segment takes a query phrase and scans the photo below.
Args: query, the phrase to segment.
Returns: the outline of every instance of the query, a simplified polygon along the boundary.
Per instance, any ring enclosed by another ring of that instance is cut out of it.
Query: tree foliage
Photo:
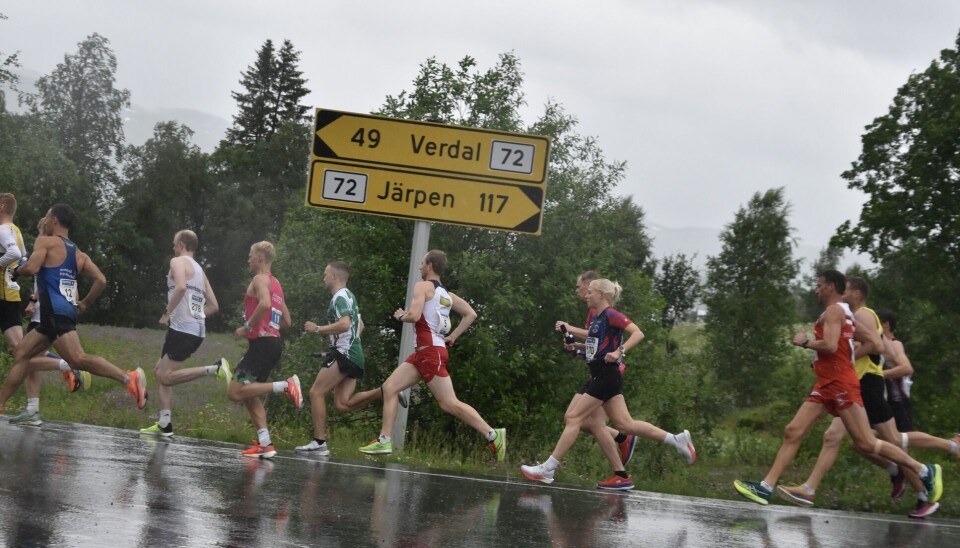
[[[35,114],[52,128],[68,158],[76,165],[82,175],[91,181],[96,192],[83,201],[72,205],[84,215],[104,214],[117,181],[116,161],[121,160],[124,141],[122,110],[130,105],[130,91],[114,87],[118,61],[106,38],[94,33],[78,44],[77,53],[65,55],[64,60],[49,74],[38,79],[36,83],[38,93],[25,99]]]
[[[693,264],[695,256],[688,259],[684,253],[677,253],[663,258],[660,264],[659,271],[654,279],[654,286],[657,291],[665,300],[665,305],[661,313],[661,325],[666,328],[671,328],[694,308],[702,292],[702,286],[699,272]]]
[[[13,70],[20,67],[18,59],[18,53],[8,54],[0,51],[0,114],[5,112],[6,108],[4,87],[16,85],[19,80],[18,76]],[[0,13],[0,22],[8,18],[2,13]]]
[[[771,372],[782,362],[791,327],[795,321],[795,307],[789,285],[798,272],[798,261],[793,259],[792,252],[795,245],[788,219],[789,207],[784,200],[782,187],[755,194],[748,203],[737,212],[734,219],[721,234],[722,250],[718,256],[707,258],[707,278],[704,301],[707,306],[706,333],[718,377],[725,382],[748,404],[761,401]]]

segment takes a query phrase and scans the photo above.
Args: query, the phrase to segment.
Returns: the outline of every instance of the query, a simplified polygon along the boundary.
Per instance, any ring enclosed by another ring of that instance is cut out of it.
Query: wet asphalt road
[[[640,492],[614,493],[534,483],[517,478],[469,477],[381,463],[374,460],[308,457],[282,451],[274,461],[249,460],[239,455],[240,446],[182,438],[164,442],[140,437],[131,431],[48,421],[42,428],[15,427],[2,420],[0,429],[0,542],[7,546],[187,547],[240,546],[599,546],[699,547],[704,546],[880,546],[913,547],[960,546],[960,522],[934,519],[919,523],[897,516],[808,510],[779,505],[764,508],[748,503],[671,496]]]

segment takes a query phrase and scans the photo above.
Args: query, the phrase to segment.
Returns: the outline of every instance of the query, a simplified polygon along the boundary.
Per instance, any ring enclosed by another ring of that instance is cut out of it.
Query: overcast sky
[[[549,1],[489,0],[485,2],[368,0],[355,2],[233,0],[229,1],[35,0],[0,2],[0,11],[10,18],[0,24],[0,53],[19,51],[23,67],[46,75],[87,36],[96,31],[110,40],[119,60],[118,85],[131,90],[133,102],[148,108],[188,108],[231,119],[236,107],[230,95],[265,39],[290,39],[302,53],[301,68],[308,79],[310,105],[363,113],[379,108],[385,97],[409,89],[421,63],[431,55],[450,65],[469,54],[485,69],[495,64],[499,53],[515,51],[525,72],[526,119],[533,122],[549,99],[560,103],[580,121],[579,133],[597,138],[608,159],[627,161],[628,173],[618,192],[631,195],[646,210],[648,221],[666,226],[723,228],[753,193],[782,185],[792,206],[791,222],[803,244],[823,247],[840,222],[858,218],[864,195],[847,189],[840,175],[858,156],[864,126],[886,111],[896,92],[912,71],[923,71],[942,49],[953,46],[960,26],[960,1],[828,0]]]

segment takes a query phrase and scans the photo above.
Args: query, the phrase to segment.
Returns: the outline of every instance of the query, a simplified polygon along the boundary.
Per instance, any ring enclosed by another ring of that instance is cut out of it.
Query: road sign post
[[[547,137],[400,119],[317,108],[312,144],[306,204],[313,207],[416,220],[411,251],[405,309],[410,308],[415,284],[420,280],[420,263],[429,248],[430,221],[537,235],[541,232],[550,141]],[[415,329],[413,323],[403,323],[398,365],[415,349]],[[408,410],[400,407],[392,431],[393,446],[403,449]]]

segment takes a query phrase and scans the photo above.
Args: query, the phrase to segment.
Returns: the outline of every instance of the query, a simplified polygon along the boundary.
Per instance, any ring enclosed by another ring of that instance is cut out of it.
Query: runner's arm
[[[78,311],[82,313],[97,299],[105,287],[107,280],[105,276],[89,256],[78,250],[77,253],[78,271],[93,282],[90,289],[86,295],[77,305]]]
[[[179,260],[179,257],[175,257],[170,260],[170,272],[174,282],[174,287],[165,310],[164,316],[169,317],[182,300],[186,292],[186,279],[187,275],[185,261]]]
[[[422,281],[415,284],[413,295],[409,310],[397,309],[394,314],[394,318],[403,322],[415,323],[420,319],[426,300],[427,288],[432,287],[432,283],[427,281]]]
[[[205,273],[203,273],[205,289],[205,294],[204,315],[209,316],[215,314],[219,311],[219,305],[211,285]]]
[[[893,340],[888,343],[887,348],[889,352],[885,353],[885,357],[895,365],[891,368],[883,371],[884,378],[893,379],[911,375],[915,372],[904,350],[901,342],[897,340]]]
[[[58,240],[54,237],[46,236],[39,236],[35,242],[34,249],[26,263],[16,268],[16,274],[19,276],[31,276],[37,273],[43,265],[48,250],[53,243]]]
[[[0,259],[0,268],[14,264],[22,258],[23,254],[20,248],[13,230],[9,225],[0,225],[0,244],[3,248],[4,252]]]
[[[884,350],[883,341],[876,328],[872,329],[869,327],[874,321],[873,315],[861,307],[854,316],[855,320],[855,324],[854,339],[860,343],[855,349],[854,359],[858,359],[865,356],[881,354]]]
[[[793,345],[800,346],[820,352],[832,353],[836,351],[839,345],[842,323],[844,320],[844,311],[838,306],[828,306],[824,314],[823,337],[821,340],[810,339],[806,337],[806,333],[798,333],[793,340]]]
[[[623,329],[628,335],[627,340],[622,342],[620,347],[612,352],[608,352],[604,357],[604,361],[611,363],[616,362],[622,358],[627,351],[641,343],[645,336],[638,326],[632,322]],[[621,352],[620,348],[624,349]]]
[[[458,323],[457,327],[449,334],[445,338],[446,343],[453,344],[459,336],[463,334],[466,330],[477,318],[477,314],[470,304],[465,301],[454,294],[450,293],[452,301],[452,310],[461,316],[461,319]]]

